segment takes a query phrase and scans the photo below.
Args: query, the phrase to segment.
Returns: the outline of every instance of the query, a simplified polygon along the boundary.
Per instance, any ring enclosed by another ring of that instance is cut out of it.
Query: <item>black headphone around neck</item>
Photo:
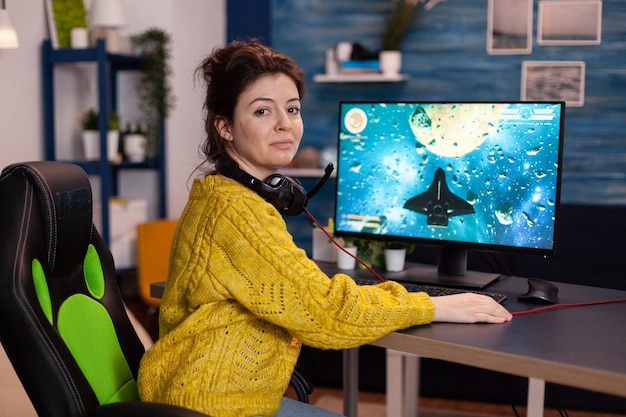
[[[313,197],[322,187],[332,172],[334,168],[332,164],[328,164],[325,170],[325,174],[320,181],[311,192],[307,193],[298,181],[293,178],[279,174],[273,174],[263,181],[258,179],[241,169],[236,162],[226,156],[222,156],[216,162],[216,166],[217,172],[242,184],[254,191],[277,209],[282,215],[294,216],[302,213],[305,209],[309,199]]]

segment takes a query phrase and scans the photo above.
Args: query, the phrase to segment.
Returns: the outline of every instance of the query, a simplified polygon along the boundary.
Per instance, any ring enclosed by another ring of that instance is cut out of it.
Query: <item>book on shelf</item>
[[[380,71],[380,66],[378,60],[348,60],[344,61],[339,61],[339,72],[343,74],[359,74],[368,73],[366,74],[379,73]]]

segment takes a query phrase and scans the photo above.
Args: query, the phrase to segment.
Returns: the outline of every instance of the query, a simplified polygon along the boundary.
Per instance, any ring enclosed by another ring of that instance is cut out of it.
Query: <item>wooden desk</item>
[[[420,356],[448,361],[529,378],[529,416],[541,416],[543,412],[543,389],[545,381],[620,396],[626,397],[626,334],[623,330],[623,320],[626,315],[626,302],[590,306],[561,308],[525,315],[518,315],[509,323],[495,325],[438,323],[416,327],[392,333],[372,343],[376,346]],[[613,290],[560,283],[556,283],[559,288],[559,303],[577,303],[619,299],[626,299],[626,291]],[[344,352],[344,376],[345,414],[349,417],[355,417],[358,391],[358,349],[351,349]],[[526,311],[539,305],[518,301],[517,295],[527,291],[526,279],[511,277],[503,277],[488,288],[489,291],[503,293],[509,297],[504,304],[511,312]],[[330,276],[337,271],[334,264],[320,263],[321,268]],[[153,284],[153,297],[162,295],[164,284]],[[405,394],[418,396],[416,392]]]

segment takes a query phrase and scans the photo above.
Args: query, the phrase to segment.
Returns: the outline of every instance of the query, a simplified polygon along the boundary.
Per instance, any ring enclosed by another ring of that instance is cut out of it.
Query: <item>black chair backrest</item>
[[[60,162],[39,161],[11,165],[3,170],[0,179],[0,339],[39,416],[60,417],[86,416],[103,404],[137,399],[136,380],[139,363],[144,349],[127,316],[118,286],[113,259],[106,245],[92,224],[92,194],[89,179],[83,170],[76,165]]]

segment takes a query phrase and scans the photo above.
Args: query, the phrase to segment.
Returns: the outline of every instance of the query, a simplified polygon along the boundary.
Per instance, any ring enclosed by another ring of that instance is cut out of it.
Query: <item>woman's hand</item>
[[[483,322],[490,323],[503,323],[512,319],[512,315],[501,305],[488,296],[471,293],[464,293],[447,296],[431,297],[435,307],[434,322],[474,323]]]

